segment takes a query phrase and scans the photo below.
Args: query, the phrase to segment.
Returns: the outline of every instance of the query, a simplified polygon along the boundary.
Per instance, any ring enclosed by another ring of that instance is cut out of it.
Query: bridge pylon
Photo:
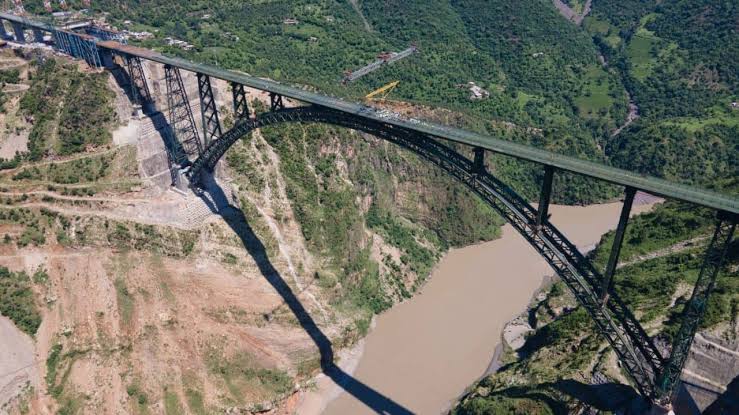
[[[203,133],[203,146],[208,146],[211,141],[219,139],[222,134],[222,129],[219,117],[217,106],[210,79],[208,75],[197,73],[198,87],[200,101]]]
[[[242,84],[231,82],[232,95],[233,101],[233,106],[234,116],[236,120],[239,120],[249,118],[250,114],[247,97],[246,96],[245,86]]]
[[[146,79],[142,63],[140,58],[135,56],[125,56],[126,63],[130,80],[132,102],[141,105],[146,111],[146,107],[153,103],[152,97]]]
[[[4,22],[5,21],[0,19],[0,39],[5,40],[10,40],[12,39],[12,35],[8,32],[5,26]]]
[[[715,286],[716,280],[727,256],[738,221],[736,216],[719,213],[717,222],[713,236],[704,256],[704,261],[699,276],[689,302],[685,305],[680,328],[673,342],[670,357],[656,381],[657,403],[666,406],[671,402],[679,384],[682,370],[688,357],[695,334],[706,310],[708,300]]]
[[[173,152],[173,158],[175,162],[181,166],[189,165],[190,158],[199,156],[202,152],[202,146],[192,111],[179,68],[169,65],[165,65],[165,77],[167,89],[168,116],[168,120],[172,130],[173,148],[169,149]]]
[[[282,95],[281,95],[274,93],[270,93],[270,111],[274,112],[278,110],[285,109],[285,105],[284,104]]]

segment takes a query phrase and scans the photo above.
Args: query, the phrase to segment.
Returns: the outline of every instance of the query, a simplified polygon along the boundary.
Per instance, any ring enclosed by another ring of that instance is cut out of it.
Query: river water
[[[533,294],[542,283],[545,276],[554,274],[537,252],[509,225],[505,225],[501,239],[450,251],[441,261],[420,294],[379,316],[373,329],[351,357],[340,363],[358,380],[411,411],[420,414],[438,414],[445,411],[465,389],[481,377],[490,364],[506,323],[525,310]],[[613,203],[583,207],[551,206],[552,220],[583,252],[592,249],[604,233],[616,227],[622,203]],[[336,415],[373,413],[368,407],[336,386],[329,378],[321,377],[317,383],[317,390],[306,395],[296,413],[307,415],[321,413]],[[633,213],[649,210],[651,204],[634,207]]]

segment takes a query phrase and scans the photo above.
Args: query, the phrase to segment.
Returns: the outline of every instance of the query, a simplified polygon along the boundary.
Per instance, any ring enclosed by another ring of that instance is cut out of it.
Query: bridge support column
[[[545,166],[545,173],[540,194],[539,203],[537,209],[536,227],[538,229],[548,220],[549,216],[548,210],[549,210],[554,173],[554,167],[550,166]]]
[[[486,172],[485,159],[485,149],[477,147],[474,150],[474,155],[473,168],[474,174],[483,174]]]
[[[701,270],[692,295],[683,312],[681,326],[673,342],[671,355],[663,370],[659,375],[656,384],[658,403],[662,405],[668,405],[680,380],[680,375],[688,356],[696,330],[705,312],[708,300],[714,288],[717,276],[722,267],[732,241],[733,234],[736,228],[739,217],[720,213],[714,234],[706,252]]]
[[[21,43],[25,43],[26,41],[24,29],[24,27],[21,23],[17,23],[13,22],[12,25],[15,36],[15,38],[16,42]]]
[[[4,20],[0,20],[0,38],[4,40],[10,40],[12,37],[10,33],[6,29]]]
[[[203,145],[207,146],[212,140],[216,140],[220,138],[222,134],[222,130],[217,107],[209,76],[197,72],[199,96],[200,100],[203,131]]]
[[[44,36],[43,31],[42,31],[38,29],[34,29],[33,31],[34,37],[34,41],[38,43],[43,43],[44,41]]]
[[[126,56],[126,62],[131,84],[131,91],[132,101],[137,104],[141,105],[145,112],[149,109],[147,107],[153,102],[151,96],[145,76],[140,57]]]
[[[270,93],[270,111],[274,111],[285,108],[285,106],[283,102],[283,98],[282,96],[275,93]]]
[[[173,138],[176,143],[173,143],[174,157],[175,162],[181,165],[185,165],[189,164],[189,157],[198,156],[202,153],[202,147],[194,119],[179,68],[168,65],[165,65],[165,75],[167,90],[167,96],[169,115],[169,123],[172,129]]]
[[[101,63],[104,68],[108,69],[112,69],[116,67],[116,64],[114,60],[114,55],[111,50],[105,49],[100,49],[100,53]]]
[[[613,289],[613,278],[616,270],[625,233],[634,199],[636,193],[636,189],[627,186],[625,193],[625,197],[619,221],[605,272],[600,295],[601,304],[604,305],[607,303],[610,293]]]
[[[244,85],[235,82],[231,82],[232,93],[234,114],[236,120],[244,119],[249,118],[250,114]]]

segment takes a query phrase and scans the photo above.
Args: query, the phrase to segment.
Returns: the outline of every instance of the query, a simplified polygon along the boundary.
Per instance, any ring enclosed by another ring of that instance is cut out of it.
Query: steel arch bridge
[[[126,72],[131,99],[149,113],[156,110],[142,61],[162,64],[165,68],[168,133],[164,136],[174,184],[185,171],[194,189],[237,140],[258,128],[290,122],[326,123],[371,134],[406,148],[433,163],[461,182],[503,216],[546,260],[568,286],[593,319],[598,330],[614,349],[639,391],[650,400],[664,406],[670,403],[693,340],[739,220],[739,198],[566,156],[447,126],[389,115],[370,107],[241,73],[163,55],[153,51],[125,45],[116,40],[116,34],[86,29],[62,28],[6,13],[0,13],[0,37],[24,44],[29,30],[37,42],[45,42],[43,33],[49,33],[55,50],[85,61],[91,66]],[[683,312],[681,326],[667,356],[663,355],[613,289],[613,282],[634,196],[637,190],[711,209],[717,212],[717,224],[692,295]],[[603,274],[599,273],[565,236],[547,220],[553,177],[557,171],[570,172],[625,187],[625,200],[607,266]],[[486,151],[540,164],[545,172],[537,209],[485,168]],[[210,77],[230,82],[236,126],[223,134]],[[181,69],[197,75],[203,130],[199,133],[182,78]],[[270,93],[270,111],[251,119],[246,87]],[[443,142],[459,144],[474,149],[474,158],[468,158]],[[309,106],[288,109],[284,106],[287,99]],[[6,22],[11,25],[12,33],[5,29]]]
[[[276,108],[253,119],[247,118],[240,120],[232,129],[210,144],[192,164],[188,173],[192,186],[197,188],[204,174],[209,174],[231,146],[243,137],[260,128],[287,123],[323,123],[365,132],[405,148],[441,168],[480,197],[511,224],[549,264],[575,295],[578,301],[588,312],[629,373],[640,392],[647,397],[655,397],[665,393],[660,386],[677,382],[682,365],[676,370],[663,356],[620,297],[609,287],[604,287],[604,277],[556,227],[547,220],[545,212],[535,209],[522,197],[486,169],[484,161],[484,152],[476,151],[473,160],[436,139],[418,132],[395,127],[315,105],[295,108]],[[709,251],[709,257],[701,273],[701,280],[712,280],[717,272],[724,252],[730,241],[734,226],[730,221],[721,221]],[[548,171],[545,180],[551,187],[552,171]],[[543,190],[547,199],[550,189]],[[662,379],[668,373],[674,377]]]

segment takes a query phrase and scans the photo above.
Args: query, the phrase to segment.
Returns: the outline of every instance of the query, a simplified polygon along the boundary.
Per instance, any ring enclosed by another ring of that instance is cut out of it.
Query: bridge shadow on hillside
[[[334,363],[334,353],[330,340],[320,329],[293,291],[270,261],[266,248],[261,241],[255,234],[242,211],[238,208],[230,205],[227,197],[215,180],[211,177],[205,177],[204,191],[200,196],[213,213],[219,214],[239,237],[243,245],[256,262],[262,274],[284,300],[303,328],[319,349],[322,372],[347,392],[376,412],[382,414],[413,414],[409,410],[365,384],[345,372]]]

